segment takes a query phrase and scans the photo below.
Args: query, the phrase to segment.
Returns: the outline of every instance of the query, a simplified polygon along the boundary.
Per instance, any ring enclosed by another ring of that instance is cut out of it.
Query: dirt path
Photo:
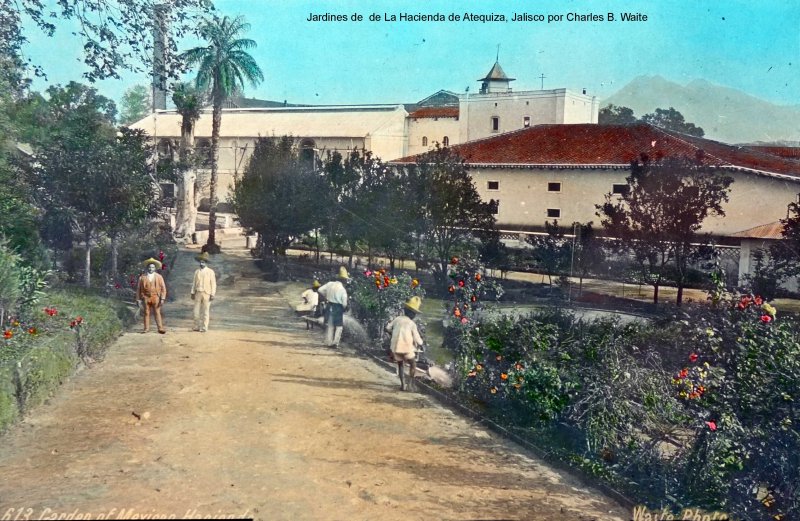
[[[319,330],[310,333],[292,316],[278,284],[265,283],[244,252],[228,252],[214,263],[220,280],[219,297],[213,302],[211,332],[191,332],[188,284],[192,268],[191,253],[183,253],[171,291],[181,298],[166,305],[167,335],[126,333],[110,350],[106,359],[68,381],[57,398],[35,411],[3,437],[0,449],[0,519],[94,518],[127,519],[146,517],[251,517],[264,520],[577,520],[629,518],[626,510],[598,492],[524,454],[523,450],[444,408],[424,395],[398,392],[394,375],[348,352],[322,348]]]

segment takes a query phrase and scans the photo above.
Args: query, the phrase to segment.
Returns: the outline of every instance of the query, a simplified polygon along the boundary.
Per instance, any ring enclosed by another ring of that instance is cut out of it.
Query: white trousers
[[[194,323],[196,328],[207,330],[209,325],[210,303],[211,294],[200,291],[195,293],[194,306]]]

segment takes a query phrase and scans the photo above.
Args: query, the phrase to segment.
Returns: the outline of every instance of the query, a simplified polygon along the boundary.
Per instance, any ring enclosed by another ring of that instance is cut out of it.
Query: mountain
[[[667,80],[659,76],[639,76],[617,92],[601,102],[601,108],[611,104],[632,108],[638,118],[657,109],[673,107],[682,113],[687,121],[703,128],[707,138],[729,143],[796,141],[800,139],[800,106],[782,106],[771,103],[734,89],[714,84],[704,80],[694,80],[684,86]]]

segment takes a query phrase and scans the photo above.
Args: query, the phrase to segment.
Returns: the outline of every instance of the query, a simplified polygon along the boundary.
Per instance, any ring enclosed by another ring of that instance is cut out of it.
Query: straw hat
[[[162,268],[162,263],[158,260],[151,257],[141,263],[146,267],[150,265],[150,264],[154,264],[155,265],[157,270],[163,269]]]
[[[320,281],[316,280],[314,280],[312,284],[313,289],[314,288],[318,288],[322,286],[321,285]]]
[[[209,255],[207,252],[203,252],[195,257],[195,260],[200,261],[209,262]]]
[[[421,313],[420,309],[421,305],[421,298],[417,296],[412,296],[405,302],[404,307],[416,313]]]
[[[350,278],[345,266],[340,266],[338,274],[338,278],[343,279],[348,279]]]

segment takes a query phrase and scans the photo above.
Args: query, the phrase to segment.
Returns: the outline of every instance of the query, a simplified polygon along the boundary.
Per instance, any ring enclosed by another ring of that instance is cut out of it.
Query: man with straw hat
[[[391,332],[391,349],[392,355],[398,366],[398,371],[400,379],[400,390],[414,390],[414,381],[416,370],[416,351],[424,345],[416,323],[412,320],[420,312],[421,300],[419,296],[412,296],[404,303],[404,315],[398,316],[386,325],[387,332]],[[408,383],[404,383],[404,366],[406,362],[410,366]]]
[[[331,347],[338,348],[343,331],[343,316],[348,304],[348,296],[344,283],[350,278],[345,266],[340,266],[338,274],[338,280],[331,281],[321,286],[318,290],[319,295],[328,302],[326,309],[326,346]]]
[[[194,323],[194,331],[206,332],[208,330],[210,309],[210,303],[214,299],[216,291],[216,280],[215,273],[211,268],[207,267],[209,256],[207,252],[204,252],[194,258],[199,262],[199,268],[195,271],[191,291],[191,299],[194,300],[194,309],[193,313]]]
[[[139,279],[137,289],[137,302],[141,301],[144,311],[144,326],[143,333],[149,332],[150,318],[151,311],[154,313],[159,334],[163,334],[166,332],[163,326],[161,311],[162,304],[166,299],[167,293],[164,278],[156,271],[162,269],[162,262],[151,257],[142,263],[146,268],[146,273],[142,274]]]
[[[295,307],[295,311],[307,319],[307,329],[310,329],[316,321],[319,316],[318,314],[319,298],[318,289],[322,286],[318,280],[314,280],[311,287],[305,290],[301,295],[303,302]]]

